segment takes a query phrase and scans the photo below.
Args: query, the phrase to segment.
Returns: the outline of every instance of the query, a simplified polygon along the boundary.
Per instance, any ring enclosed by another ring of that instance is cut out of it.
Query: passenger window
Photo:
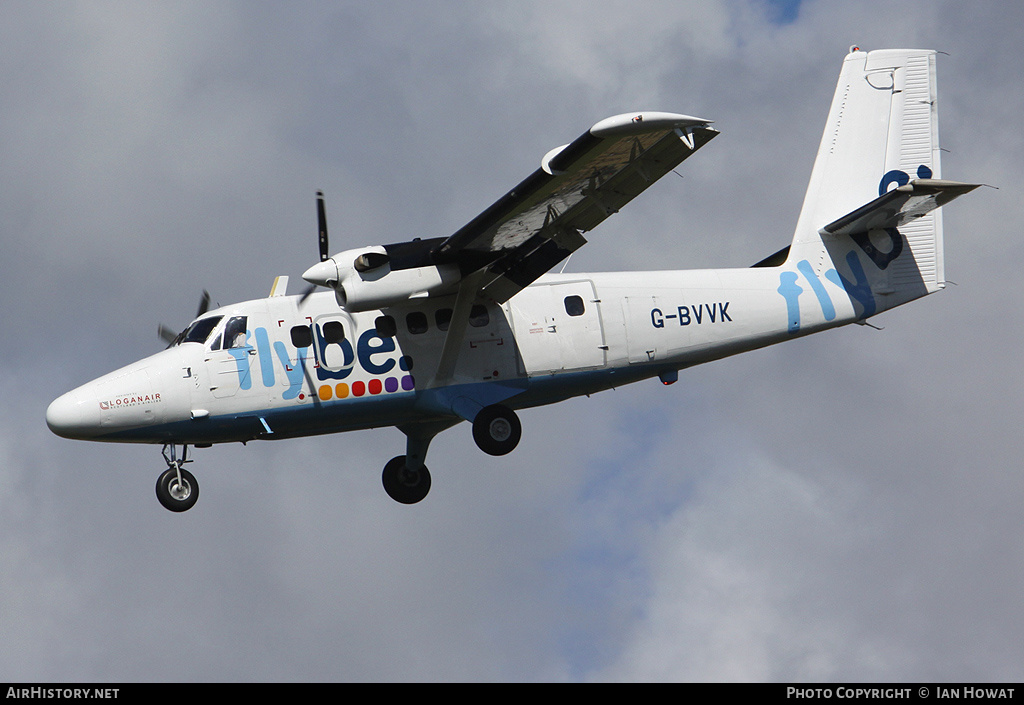
[[[324,339],[327,344],[340,344],[345,338],[344,327],[340,321],[326,321],[322,327],[322,332]]]
[[[309,325],[304,326],[296,326],[291,328],[290,333],[291,341],[294,347],[299,348],[305,348],[311,346],[313,341],[312,331]]]
[[[583,298],[577,295],[569,296],[564,299],[564,304],[566,312],[569,316],[580,316],[584,314],[585,310]]]
[[[410,334],[422,334],[428,331],[428,321],[426,316],[423,312],[415,311],[409,313],[406,318],[407,327]]]
[[[472,307],[469,320],[470,325],[474,327],[483,327],[488,325],[489,321],[489,315],[486,307],[482,305],[478,304]]]
[[[397,332],[397,325],[394,318],[388,314],[377,318],[375,322],[375,328],[378,335],[382,338],[390,338],[395,336]]]
[[[224,349],[240,348],[246,346],[246,339],[247,317],[243,316],[237,316],[231,318],[225,326],[223,342]]]
[[[453,313],[453,309],[449,308],[444,308],[436,310],[435,314],[435,322],[439,330],[446,331],[449,329],[451,320]]]

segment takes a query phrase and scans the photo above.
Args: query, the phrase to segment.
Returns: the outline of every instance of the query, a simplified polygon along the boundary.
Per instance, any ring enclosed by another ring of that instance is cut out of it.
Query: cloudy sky
[[[1024,5],[1018,2],[667,0],[659,2],[0,2],[0,330],[0,681],[508,680],[517,681],[755,680],[985,681],[1024,680],[1024,490],[1020,308],[1011,304],[1024,256],[1021,198]],[[689,370],[670,388],[653,381],[521,414],[525,439],[513,455],[493,459],[476,449],[466,424],[445,432],[430,447],[434,489],[419,506],[398,506],[381,491],[380,467],[405,447],[396,429],[202,450],[194,457],[203,497],[192,511],[176,516],[158,506],[152,487],[164,466],[158,447],[91,444],[53,437],[42,418],[49,401],[74,386],[158,350],[157,324],[183,326],[206,288],[220,304],[264,296],[279,273],[296,279],[316,258],[314,192],[324,189],[335,248],[449,235],[536,168],[541,156],[608,115],[642,108],[713,118],[722,136],[598,229],[569,265],[573,271],[749,265],[789,242],[843,56],[851,46],[937,48],[944,177],[991,184],[945,209],[947,276],[956,287],[876,318],[883,331],[853,326]]]

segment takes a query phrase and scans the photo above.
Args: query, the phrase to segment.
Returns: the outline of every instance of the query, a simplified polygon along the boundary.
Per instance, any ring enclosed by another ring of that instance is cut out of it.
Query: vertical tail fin
[[[944,287],[941,211],[933,210],[902,219],[898,228],[885,225],[861,232],[833,234],[821,229],[850,214],[894,188],[907,185],[911,180],[940,180],[935,79],[935,51],[925,50],[885,50],[866,52],[853,48],[845,58],[787,262],[793,264],[806,260],[822,270],[834,267],[828,274],[840,281],[855,302],[858,317],[865,317]]]

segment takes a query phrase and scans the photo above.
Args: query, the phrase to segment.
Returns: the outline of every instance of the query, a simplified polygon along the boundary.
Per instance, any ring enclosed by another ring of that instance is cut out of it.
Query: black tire
[[[199,492],[199,486],[194,476],[186,470],[180,469],[182,484],[178,487],[177,471],[169,467],[165,472],[160,475],[156,484],[156,495],[162,506],[173,512],[183,512],[193,507],[198,500]]]
[[[419,470],[411,471],[407,469],[405,456],[396,456],[385,465],[382,475],[382,482],[385,490],[392,499],[402,504],[414,504],[425,498],[431,488],[431,476],[426,466],[422,466]]]
[[[473,422],[473,438],[480,449],[492,456],[499,456],[507,454],[516,448],[521,438],[522,432],[521,424],[516,414],[506,407],[498,405],[483,408],[477,415]]]

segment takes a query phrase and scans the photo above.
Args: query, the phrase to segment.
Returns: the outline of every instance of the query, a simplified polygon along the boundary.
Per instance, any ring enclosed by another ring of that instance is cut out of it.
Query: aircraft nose
[[[86,439],[94,437],[100,431],[100,410],[95,397],[89,396],[82,393],[81,389],[76,389],[59,397],[50,404],[46,412],[46,422],[51,431],[61,437],[72,439]]]

